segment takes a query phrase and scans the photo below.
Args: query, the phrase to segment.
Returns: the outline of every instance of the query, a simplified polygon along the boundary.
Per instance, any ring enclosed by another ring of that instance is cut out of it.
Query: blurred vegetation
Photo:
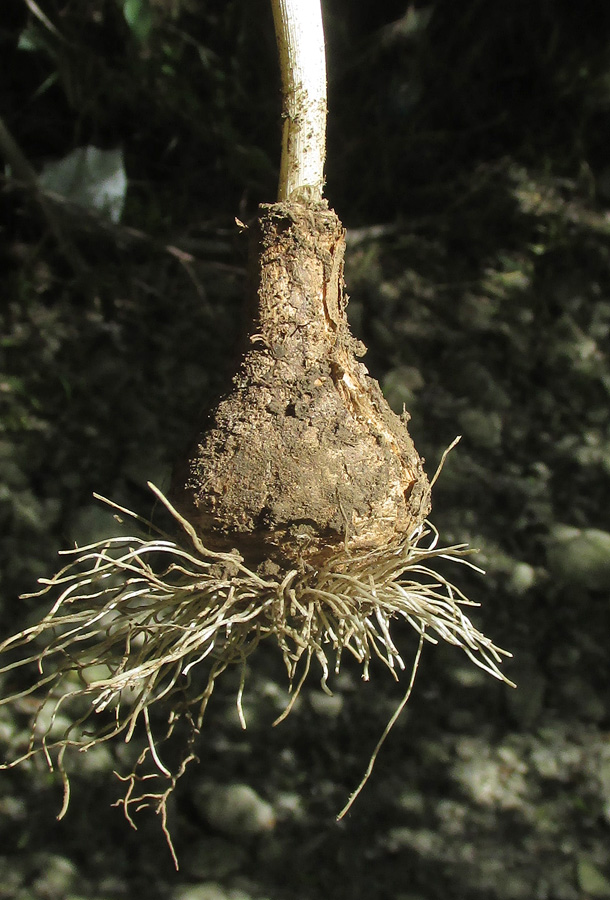
[[[369,347],[367,362],[395,409],[412,412],[411,432],[431,471],[456,433],[464,434],[436,487],[434,519],[447,540],[469,540],[479,548],[488,579],[469,582],[468,591],[485,603],[478,620],[495,640],[517,652],[512,673],[522,690],[508,697],[493,685],[469,687],[451,654],[430,652],[412,708],[417,725],[387,744],[370,804],[343,836],[327,824],[361,773],[363,740],[373,743],[386,721],[389,700],[377,681],[375,699],[352,699],[339,725],[302,715],[281,734],[254,730],[250,751],[214,751],[205,773],[226,778],[226,765],[268,793],[295,780],[307,796],[306,770],[315,785],[298,849],[299,871],[278,848],[266,849],[269,892],[289,876],[299,897],[372,895],[366,859],[382,861],[375,897],[526,897],[578,900],[597,868],[610,807],[609,778],[591,774],[608,728],[607,588],[610,521],[610,6],[597,0],[490,3],[474,0],[420,3],[325,0],[330,108],[326,194],[348,228],[347,273],[353,328]],[[1,254],[4,273],[0,322],[0,616],[5,630],[36,614],[36,602],[15,600],[56,563],[55,551],[67,542],[100,537],[113,523],[90,499],[93,489],[147,513],[146,478],[167,487],[172,470],[232,366],[245,280],[247,239],[234,224],[274,197],[279,159],[280,97],[271,12],[263,0],[2,0],[0,115],[35,171],[83,146],[122,152],[128,187],[119,224],[66,202],[57,206],[63,241],[52,234],[36,196],[4,171],[0,193]],[[529,759],[523,790],[486,819],[474,800],[461,833],[450,815],[445,832],[440,801],[462,804],[471,760],[478,754],[494,772]],[[7,812],[6,850],[44,846],[52,815],[14,830]],[[440,832],[449,863],[410,839],[401,816]],[[544,781],[557,745],[568,760],[573,732],[584,763],[558,763],[563,794]],[[5,783],[34,810],[38,795],[52,797],[40,772],[27,787],[15,776]],[[486,873],[483,856],[506,853],[514,879]],[[396,783],[406,779],[419,799],[395,814]],[[161,863],[134,842],[139,861],[131,886]],[[114,853],[124,837],[121,823],[106,830],[101,853]],[[86,851],[66,822],[57,833],[78,860]],[[469,864],[459,861],[469,827],[475,837]],[[409,895],[401,880],[403,847],[409,847]],[[93,840],[85,809],[76,810],[83,839]],[[185,839],[192,834],[188,796],[181,812]],[[298,744],[305,726],[321,743]],[[457,781],[446,773],[461,752]],[[104,805],[112,790],[93,782]]]

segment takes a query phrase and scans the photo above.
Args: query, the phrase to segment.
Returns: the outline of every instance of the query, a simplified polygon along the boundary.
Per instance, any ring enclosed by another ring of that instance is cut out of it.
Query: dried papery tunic
[[[262,206],[254,230],[253,312],[248,344],[229,393],[218,403],[191,459],[180,506],[201,533],[221,535],[247,555],[255,548],[279,559],[311,561],[335,553],[341,546],[350,551],[385,547],[413,532],[430,510],[430,488],[420,460],[406,427],[407,414],[400,418],[391,411],[378,386],[358,359],[366,350],[350,333],[346,315],[347,300],[343,281],[344,228],[324,201],[309,205],[286,202]]]

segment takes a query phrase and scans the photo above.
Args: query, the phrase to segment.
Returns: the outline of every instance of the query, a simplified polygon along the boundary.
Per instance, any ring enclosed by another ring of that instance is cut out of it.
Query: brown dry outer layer
[[[248,557],[255,546],[261,555],[286,561],[314,561],[344,546],[350,551],[390,545],[420,524],[430,509],[430,487],[406,427],[407,413],[400,418],[389,409],[379,387],[356,357],[366,350],[348,331],[343,274],[344,230],[337,216],[323,202],[308,206],[285,202],[261,206],[257,223],[252,226],[254,259],[253,314],[246,349],[228,394],[221,399],[211,414],[211,425],[201,437],[190,463],[181,506],[202,535],[225,535],[228,545],[237,547]]]

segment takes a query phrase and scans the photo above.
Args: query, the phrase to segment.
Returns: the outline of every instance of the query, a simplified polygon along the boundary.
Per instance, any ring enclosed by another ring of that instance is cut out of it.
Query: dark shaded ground
[[[403,690],[378,669],[368,685],[345,673],[331,701],[312,686],[286,723],[270,728],[286,697],[280,662],[267,647],[254,656],[245,699],[248,732],[239,730],[230,679],[215,697],[201,738],[200,763],[182,779],[171,814],[181,870],[175,874],[155,817],[143,816],[135,834],[112,804],[121,788],[110,773],[137,754],[137,747],[103,747],[79,760],[69,815],[57,825],[61,789],[41,761],[0,777],[0,897],[183,900],[274,898],[573,900],[610,896],[610,781],[608,623],[610,576],[610,363],[610,173],[604,153],[610,137],[610,35],[605,4],[513,4],[509,12],[475,1],[418,8],[331,0],[327,8],[331,101],[327,196],[348,227],[347,276],[352,327],[369,348],[367,362],[395,409],[412,412],[411,433],[431,472],[456,433],[464,435],[435,488],[433,520],[447,542],[466,541],[479,548],[486,579],[464,571],[460,584],[483,605],[474,620],[516,657],[506,668],[518,691],[491,681],[456,650],[427,647],[412,700],[381,753],[371,782],[346,821],[334,822]],[[113,518],[90,498],[94,490],[148,514],[152,506],[145,481],[168,487],[172,466],[196,430],[198,418],[231,369],[245,279],[245,242],[232,218],[246,219],[274,194],[279,127],[279,103],[271,18],[265,1],[157,4],[150,40],[142,47],[124,23],[118,5],[100,0],[83,6],[40,4],[67,39],[60,43],[17,2],[6,3],[0,38],[7,75],[0,96],[1,114],[35,167],[83,143],[123,147],[130,184],[123,225],[141,229],[146,238],[68,215],[64,228],[86,262],[89,274],[76,276],[28,197],[6,179],[0,198],[4,271],[0,333],[0,614],[3,634],[40,614],[40,604],[16,597],[55,567],[58,548],[108,534]],[[263,824],[249,837],[247,822],[229,818],[236,801],[222,786],[248,784],[274,810],[276,828],[263,828],[267,807],[254,804]],[[23,742],[29,706],[0,710],[0,741],[9,755]],[[41,41],[35,52],[15,49],[28,20]],[[167,245],[190,252],[193,262],[180,262]]]

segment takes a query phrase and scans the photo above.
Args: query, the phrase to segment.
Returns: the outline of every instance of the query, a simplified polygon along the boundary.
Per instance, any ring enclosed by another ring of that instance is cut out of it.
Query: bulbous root
[[[70,791],[64,756],[121,736],[128,743],[138,728],[146,737],[145,748],[126,781],[123,810],[131,823],[133,810],[152,805],[159,812],[171,848],[166,822],[166,800],[189,761],[195,758],[195,741],[217,679],[231,665],[242,669],[236,705],[245,728],[241,701],[248,657],[263,640],[273,639],[283,657],[291,693],[287,716],[313,664],[319,666],[323,690],[346,654],[354,658],[366,680],[375,658],[397,679],[406,664],[391,632],[397,619],[407,621],[419,635],[419,648],[404,703],[409,697],[422,643],[441,639],[462,649],[476,665],[506,681],[498,666],[504,653],[475,628],[463,610],[467,597],[429,566],[436,557],[469,564],[466,546],[437,547],[438,536],[426,520],[430,505],[430,486],[405,425],[388,407],[379,388],[356,357],[364,351],[349,333],[343,284],[344,231],[335,214],[322,201],[311,207],[286,202],[263,207],[254,232],[252,318],[245,352],[229,393],[217,404],[189,462],[185,478],[176,480],[172,503],[151,486],[179,526],[178,540],[112,503],[120,514],[147,526],[148,536],[118,536],[69,552],[70,562],[52,579],[41,579],[42,591],[58,595],[50,612],[37,624],[0,644],[6,662],[0,674],[37,666],[29,685],[3,698],[0,703],[19,703],[29,696],[42,696],[27,745],[4,765],[12,766],[40,752],[63,774],[65,789],[64,814]],[[72,724],[60,729],[65,712]]]
[[[0,653],[18,657],[0,668],[1,675],[37,666],[28,686],[2,698],[0,704],[19,704],[26,696],[42,697],[32,724],[29,745],[2,767],[12,767],[41,752],[52,770],[57,766],[64,780],[65,796],[60,818],[66,811],[69,797],[66,751],[85,751],[119,736],[129,743],[137,729],[146,735],[146,745],[132,772],[122,777],[127,789],[120,803],[132,825],[132,812],[151,805],[160,815],[169,842],[166,820],[166,801],[195,752],[194,745],[217,678],[231,665],[242,668],[236,707],[245,728],[242,703],[247,658],[263,640],[273,638],[283,657],[292,694],[280,721],[289,713],[314,663],[319,667],[322,688],[328,692],[328,676],[339,671],[346,652],[361,668],[363,679],[369,679],[371,661],[378,658],[396,680],[406,665],[391,633],[395,620],[407,621],[424,641],[435,643],[439,638],[462,649],[474,663],[497,678],[506,680],[497,665],[506,654],[475,628],[461,607],[471,604],[461,592],[429,567],[432,559],[441,558],[469,564],[465,546],[439,548],[432,526],[423,526],[388,552],[380,549],[328,556],[319,569],[288,568],[266,578],[247,567],[241,554],[207,550],[190,524],[152,484],[152,489],[181,526],[182,535],[177,540],[158,530],[152,537],[120,536],[67,552],[71,560],[51,579],[41,579],[41,594],[60,593],[42,621],[0,644]],[[73,720],[67,730],[57,733],[56,722],[63,711]],[[111,504],[122,515],[154,528],[134,513]],[[186,725],[186,732],[175,741],[178,723]]]
[[[318,564],[325,556],[333,556],[340,546],[349,551],[373,550],[400,542],[423,522],[430,509],[430,490],[421,462],[406,428],[407,414],[401,419],[390,410],[379,388],[357,357],[365,348],[351,336],[347,321],[343,278],[344,230],[337,216],[322,202],[309,206],[286,202],[263,206],[253,231],[252,315],[246,350],[230,391],[215,408],[192,456],[184,483],[176,485],[173,495],[180,509],[202,534],[225,538],[225,547],[236,547],[254,561],[260,558],[259,549],[283,562]]]

